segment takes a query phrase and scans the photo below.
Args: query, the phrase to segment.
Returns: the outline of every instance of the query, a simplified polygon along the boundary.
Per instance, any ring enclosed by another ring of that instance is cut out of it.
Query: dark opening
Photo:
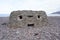
[[[27,17],[34,17],[32,15],[28,15]]]
[[[26,26],[34,26],[34,24],[29,24]]]
[[[34,36],[37,36],[38,34],[39,33],[35,33]]]
[[[22,19],[22,16],[19,16],[20,19]]]
[[[40,15],[38,15],[38,18],[40,18]]]

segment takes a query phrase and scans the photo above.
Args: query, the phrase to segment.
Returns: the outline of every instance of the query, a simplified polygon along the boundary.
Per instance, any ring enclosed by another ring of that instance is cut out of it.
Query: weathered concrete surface
[[[47,16],[45,12],[43,11],[34,11],[28,10],[25,10],[21,11],[15,11],[11,12],[10,19],[9,17],[10,22],[9,20],[11,29],[13,26],[13,28],[26,27],[30,27],[32,26],[27,26],[30,25],[34,25],[32,27],[38,27],[46,26],[48,23]]]

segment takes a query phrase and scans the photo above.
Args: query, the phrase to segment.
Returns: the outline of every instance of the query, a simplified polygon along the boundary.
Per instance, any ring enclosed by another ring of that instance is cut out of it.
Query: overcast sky
[[[10,14],[12,12],[10,11],[19,10],[42,10],[46,11],[47,14],[55,11],[60,11],[60,0],[0,0],[0,14]]]

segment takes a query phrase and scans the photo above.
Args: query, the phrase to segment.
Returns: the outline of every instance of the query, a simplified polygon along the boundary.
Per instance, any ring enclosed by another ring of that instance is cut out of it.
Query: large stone
[[[15,11],[11,12],[10,19],[9,17],[10,22],[9,20],[10,26],[10,28],[18,28],[21,27],[19,28],[24,27],[39,27],[46,26],[48,22],[46,13],[43,11],[36,11],[28,10],[25,10],[21,11]]]

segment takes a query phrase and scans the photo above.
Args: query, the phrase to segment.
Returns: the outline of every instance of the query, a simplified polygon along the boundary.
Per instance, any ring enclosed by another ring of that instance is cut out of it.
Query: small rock
[[[7,23],[3,23],[0,25],[7,25]]]

